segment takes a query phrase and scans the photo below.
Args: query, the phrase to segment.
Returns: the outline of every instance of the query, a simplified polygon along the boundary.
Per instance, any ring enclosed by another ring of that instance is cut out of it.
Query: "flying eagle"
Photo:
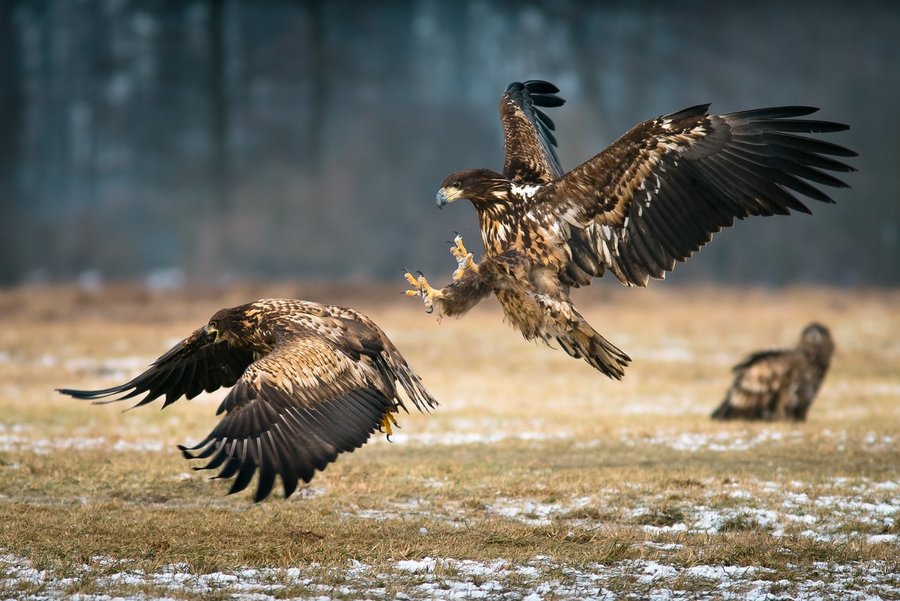
[[[794,106],[767,108],[711,116],[703,104],[638,124],[603,151],[565,174],[557,157],[553,121],[537,107],[559,107],[563,102],[552,83],[535,80],[510,84],[500,99],[500,114],[506,143],[503,174],[485,168],[453,173],[443,181],[437,195],[438,207],[466,198],[474,205],[479,219],[484,249],[482,262],[476,263],[458,235],[451,250],[459,265],[450,284],[434,290],[423,275],[405,274],[413,289],[406,294],[421,297],[430,313],[435,307],[441,315],[462,315],[492,291],[497,297],[508,320],[529,340],[556,341],[571,357],[582,358],[609,377],[620,379],[630,358],[594,330],[571,304],[570,288],[585,286],[609,269],[625,286],[646,286],[650,277],[659,279],[709,241],[714,233],[749,215],[789,214],[791,210],[810,212],[794,192],[825,203],[834,202],[814,184],[847,188],[846,184],[825,171],[849,172],[855,169],[830,157],[853,157],[857,154],[841,146],[797,134],[843,131],[848,126],[832,122],[797,118],[815,112],[817,108]]]
[[[87,400],[117,396],[102,403],[128,399],[147,393],[135,406],[144,405],[164,395],[163,408],[184,396],[188,400],[203,392],[231,386],[216,413],[225,415],[207,437],[194,447],[179,446],[187,459],[208,459],[208,464],[194,469],[221,469],[216,478],[236,477],[229,494],[245,489],[258,469],[259,477],[254,501],[262,500],[271,492],[276,474],[280,476],[286,498],[294,492],[300,479],[309,483],[316,470],[322,470],[342,452],[351,452],[364,444],[376,428],[390,435],[399,409],[407,410],[398,393],[398,382],[417,409],[424,411],[437,405],[391,341],[371,319],[350,309],[291,299],[265,299],[216,312],[209,321],[156,360],[147,371],[121,386],[92,391],[60,389],[61,393]]]
[[[712,414],[712,419],[788,420],[803,421],[826,375],[835,348],[829,330],[823,325],[814,322],[804,329],[797,347],[792,349],[763,351],[752,354],[733,368],[735,378],[723,402]]]

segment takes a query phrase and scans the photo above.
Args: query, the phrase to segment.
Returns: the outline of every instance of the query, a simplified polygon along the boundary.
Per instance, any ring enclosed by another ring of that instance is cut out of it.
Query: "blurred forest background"
[[[144,278],[159,282],[221,282],[233,278],[387,279],[402,287],[401,267],[425,270],[436,283],[448,278],[454,266],[445,243],[456,229],[475,247],[478,239],[474,210],[462,204],[437,212],[433,196],[444,175],[461,168],[502,166],[498,97],[509,81],[540,78],[556,82],[569,103],[554,111],[563,165],[568,169],[594,154],[638,121],[706,101],[716,113],[785,103],[821,106],[820,117],[850,123],[852,130],[826,139],[858,150],[857,173],[845,175],[853,189],[834,191],[835,207],[809,201],[815,215],[749,221],[726,233],[669,278],[675,282],[780,284],[898,285],[900,274],[900,2],[517,2],[401,0],[386,3],[210,0],[2,0],[0,14],[0,284],[77,280],[83,283]]]

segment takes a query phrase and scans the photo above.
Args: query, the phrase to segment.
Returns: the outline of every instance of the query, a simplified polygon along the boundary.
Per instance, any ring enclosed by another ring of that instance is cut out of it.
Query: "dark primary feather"
[[[555,126],[552,120],[537,107],[548,108],[562,106],[565,101],[556,94],[560,91],[552,83],[539,80],[530,80],[523,83],[515,82],[510,84],[501,98],[500,108],[501,120],[504,129],[505,147],[504,176],[510,180],[535,183],[552,181],[563,174],[556,150],[557,142],[554,134]]]
[[[254,359],[251,348],[233,346],[223,343],[213,343],[205,339],[202,333],[203,328],[199,328],[189,337],[181,341],[155,361],[148,370],[124,384],[106,389],[87,391],[60,388],[58,392],[82,399],[96,400],[117,395],[122,396],[97,402],[106,403],[129,399],[147,393],[145,397],[136,403],[135,407],[144,405],[165,394],[164,407],[182,397],[192,399],[202,392],[212,392],[222,387],[232,386]]]
[[[166,394],[166,405],[184,395],[189,398],[201,390],[233,385],[216,413],[226,413],[209,435],[196,446],[179,446],[186,458],[208,460],[200,469],[220,469],[217,478],[235,478],[230,493],[246,489],[255,474],[259,474],[254,500],[260,501],[270,493],[277,475],[281,478],[286,497],[293,493],[300,481],[307,482],[341,454],[359,448],[382,424],[383,417],[406,407],[398,392],[397,382],[414,406],[424,411],[437,404],[385,334],[370,319],[350,309],[284,299],[265,299],[218,313],[219,343],[207,340],[202,327],[152,364],[149,370],[124,385],[95,391],[59,390],[77,398],[96,399],[119,395],[115,401],[147,392],[140,405]]]

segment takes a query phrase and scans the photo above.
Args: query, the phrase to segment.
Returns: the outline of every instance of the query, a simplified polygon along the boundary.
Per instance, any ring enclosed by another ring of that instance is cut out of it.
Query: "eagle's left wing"
[[[164,395],[163,408],[183,397],[191,399],[203,392],[212,392],[222,387],[229,387],[235,384],[254,359],[252,349],[238,342],[217,342],[207,334],[206,328],[200,327],[154,361],[146,371],[124,384],[109,388],[97,390],[57,389],[60,393],[69,395],[75,398],[93,400],[97,405],[129,399],[145,394],[133,407],[142,406]]]
[[[795,134],[846,131],[846,124],[797,118],[819,110],[811,107],[777,107],[710,116],[704,104],[640,123],[600,153],[534,194],[537,206],[554,212],[558,219],[568,223],[573,232],[570,248],[574,263],[589,275],[598,276],[609,266],[623,284],[645,286],[651,276],[659,279],[709,241],[714,233],[749,215],[788,214],[791,209],[809,213],[807,207],[794,196],[795,192],[826,203],[834,202],[814,184],[847,188],[846,184],[825,171],[849,172],[855,169],[830,157],[854,157],[856,153],[838,145]]]
[[[254,500],[259,501],[269,495],[277,475],[281,476],[286,498],[292,494],[300,479],[308,483],[316,470],[322,470],[341,453],[352,451],[365,443],[394,405],[396,392],[381,355],[383,348],[375,341],[358,351],[349,346],[337,346],[316,333],[297,330],[291,338],[280,342],[271,352],[251,364],[222,402],[218,412],[226,414],[206,438],[192,447],[180,447],[187,459],[208,459],[208,463],[198,469],[221,469],[216,478],[236,478],[228,494],[240,491],[247,487],[255,472],[260,473]]]
[[[559,89],[548,81],[530,80],[523,83],[514,82],[509,85],[501,98],[500,115],[504,132],[505,156],[503,173],[506,178],[520,184],[536,184],[549,182],[561,176],[563,172],[556,151],[556,140],[553,132],[555,128],[553,121],[537,107],[558,107],[566,102],[557,95]]]

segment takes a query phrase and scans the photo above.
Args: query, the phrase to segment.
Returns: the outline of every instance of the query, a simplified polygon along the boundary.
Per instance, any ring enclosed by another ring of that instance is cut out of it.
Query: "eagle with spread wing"
[[[390,436],[399,409],[407,410],[397,390],[401,387],[414,406],[423,412],[438,405],[389,339],[371,319],[351,309],[292,299],[265,299],[216,312],[209,321],[156,360],[147,371],[122,385],[100,390],[59,389],[61,393],[84,399],[111,399],[97,402],[107,403],[145,395],[135,406],[144,405],[164,395],[163,408],[184,396],[188,400],[200,394],[231,386],[216,412],[225,415],[209,435],[194,447],[179,446],[186,458],[209,460],[201,469],[221,469],[216,478],[235,478],[229,494],[246,489],[256,471],[259,475],[254,501],[261,501],[271,492],[276,474],[280,476],[286,498],[294,492],[300,479],[309,483],[316,470],[322,470],[342,452],[350,452],[363,445],[377,428]]]
[[[586,285],[609,270],[626,286],[647,286],[650,277],[660,278],[707,243],[715,232],[747,216],[810,212],[794,193],[827,203],[834,202],[815,185],[848,187],[827,171],[850,172],[854,168],[833,158],[857,156],[847,148],[799,134],[843,131],[848,126],[832,122],[800,118],[818,109],[791,105],[711,116],[704,104],[640,123],[594,157],[564,174],[557,156],[553,122],[541,109],[563,105],[554,84],[535,80],[510,84],[501,98],[500,112],[505,142],[505,159],[502,174],[488,169],[465,170],[446,177],[437,194],[438,207],[466,198],[477,210],[484,249],[482,262],[476,263],[458,235],[450,249],[459,264],[450,284],[440,289],[432,288],[422,273],[405,275],[412,287],[406,294],[421,297],[430,313],[435,307],[441,315],[461,315],[493,291],[507,318],[526,338],[558,343],[571,357],[580,358],[611,378],[620,379],[631,358],[595,331],[572,305],[569,289]]]
[[[763,351],[752,354],[733,368],[735,378],[723,402],[712,414],[712,419],[785,420],[803,421],[827,373],[835,347],[829,331],[823,324],[812,323],[804,329],[797,347],[792,349]]]

